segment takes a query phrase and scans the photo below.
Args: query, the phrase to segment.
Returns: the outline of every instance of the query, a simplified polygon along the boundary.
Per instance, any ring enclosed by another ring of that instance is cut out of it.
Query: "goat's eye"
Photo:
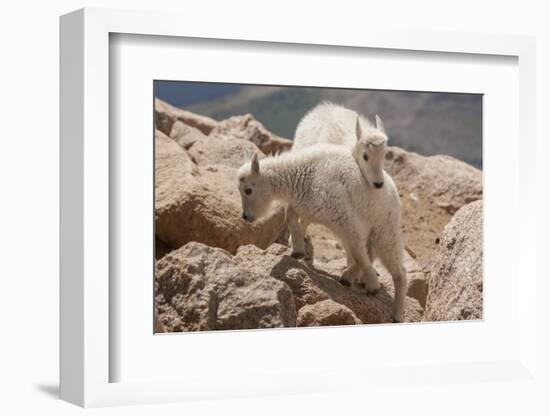
[[[367,161],[368,161],[368,157],[367,153],[364,153],[363,156],[364,160]]]
[[[250,195],[252,193],[252,189],[250,188],[246,188],[245,190],[245,194],[248,195]]]

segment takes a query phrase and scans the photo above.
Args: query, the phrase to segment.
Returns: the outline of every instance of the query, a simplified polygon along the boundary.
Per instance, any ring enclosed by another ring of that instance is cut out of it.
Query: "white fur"
[[[359,118],[362,129],[366,130],[373,127],[369,120],[364,117],[359,115],[354,111],[338,105],[328,102],[320,104],[307,113],[298,124],[294,139],[292,151],[297,151],[318,143],[346,144],[352,147],[356,141],[356,132],[355,128],[357,118]]]
[[[388,141],[383,124],[380,118],[376,115],[376,127],[367,119],[354,111],[329,102],[324,102],[317,106],[304,116],[298,125],[295,135],[292,151],[297,152],[314,145],[323,144],[330,144],[345,145],[352,149],[353,155],[357,163],[369,184],[380,183],[384,181],[383,165]],[[369,160],[363,159],[366,154]]]
[[[383,172],[384,187],[377,189],[370,185],[356,162],[352,150],[347,146],[327,144],[315,144],[296,151],[258,161],[256,155],[253,161],[242,166],[238,173],[243,209],[243,217],[250,222],[263,215],[272,201],[277,200],[287,203],[288,222],[294,244],[303,244],[305,232],[310,222],[320,223],[330,229],[341,241],[348,257],[348,267],[341,278],[348,283],[364,280],[367,292],[374,293],[380,288],[377,273],[370,263],[374,250],[392,276],[395,289],[395,300],[392,314],[395,320],[402,321],[407,286],[405,270],[403,266],[403,245],[401,236],[399,196],[392,179],[387,173]],[[293,251],[303,248],[294,246]]]

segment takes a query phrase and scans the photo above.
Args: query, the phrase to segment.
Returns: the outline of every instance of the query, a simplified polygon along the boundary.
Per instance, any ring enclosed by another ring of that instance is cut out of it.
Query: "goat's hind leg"
[[[312,265],[314,256],[314,250],[313,243],[311,237],[307,235],[307,229],[310,223],[310,222],[302,217],[300,217],[299,222],[302,234],[304,236],[305,254],[304,260]]]
[[[290,233],[290,244],[292,249],[291,254],[292,258],[301,259],[305,257],[306,253],[305,235],[303,229],[299,221],[299,217],[295,210],[291,206],[287,206],[285,211],[286,213],[286,220]]]

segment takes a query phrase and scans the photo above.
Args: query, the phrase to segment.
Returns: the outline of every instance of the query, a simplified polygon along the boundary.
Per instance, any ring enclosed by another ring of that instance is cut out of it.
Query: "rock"
[[[391,313],[393,302],[393,298],[386,283],[377,296],[367,296],[363,291],[359,291],[343,286],[336,280],[339,276],[335,274],[330,274],[290,257],[290,248],[273,243],[266,251],[250,245],[239,248],[235,260],[246,268],[275,278],[287,284],[294,296],[296,307],[299,311],[307,305],[312,305],[328,299],[351,310],[362,323],[374,323],[391,322]],[[417,300],[408,297],[406,303],[404,321],[409,322],[420,321],[423,311]]]
[[[428,290],[428,279],[426,274],[415,261],[411,258],[406,256],[405,263],[405,267],[407,270],[408,287],[407,296],[408,296],[417,300],[424,309],[426,305],[427,294]]]
[[[255,120],[251,114],[247,114],[242,116],[234,116],[220,122],[211,133],[212,137],[234,138],[249,141],[253,143],[265,154],[277,154],[290,149],[293,141],[279,137],[267,130],[259,121]]]
[[[156,179],[159,179],[159,184],[166,185],[174,182],[179,178],[183,177],[191,180],[198,175],[198,168],[189,153],[183,150],[170,138],[157,129],[155,136],[155,171]]]
[[[346,325],[361,324],[361,322],[350,309],[345,306],[328,299],[316,303],[312,305],[304,305],[299,311],[297,319],[297,325],[302,327],[309,326],[325,326]]]
[[[328,298],[327,294],[319,288],[315,281],[310,278],[308,269],[303,267],[301,263],[291,258],[287,259],[289,252],[288,247],[278,244],[273,244],[263,251],[254,246],[250,245],[243,246],[238,249],[235,260],[244,267],[265,275],[271,276],[287,284],[293,292],[297,309],[301,308],[307,304],[313,304]]]
[[[200,115],[174,107],[163,101],[155,97],[155,128],[163,132],[165,135],[170,136],[173,127],[177,120],[182,122],[189,126],[196,128],[204,134],[207,135],[215,128],[218,122],[210,117]]]
[[[444,230],[437,249],[431,271],[424,320],[429,321],[460,320],[469,319],[481,319],[483,312],[483,269],[482,220],[483,204],[481,200],[469,204],[458,210]]]
[[[286,327],[296,325],[296,309],[292,293],[286,284],[268,275],[261,274],[242,266],[232,258],[231,254],[221,249],[209,247],[201,243],[191,242],[166,256],[157,263],[156,278],[157,287],[155,300],[159,313],[159,319],[164,328],[168,332]]]
[[[417,261],[423,266],[429,262],[437,245],[435,241],[456,210],[471,202],[482,198],[482,172],[474,167],[451,157],[440,155],[427,157],[395,147],[389,147],[386,158],[385,169],[391,175],[395,182],[401,198],[404,236],[407,247],[411,248],[417,256]]]
[[[236,161],[251,151],[258,151],[253,144],[240,140],[229,140],[231,152],[224,154],[222,141],[201,140],[187,151],[162,133],[157,131],[155,146],[155,228],[157,237],[170,249],[176,249],[191,241],[197,241],[212,246],[223,248],[234,253],[239,245],[254,244],[264,248],[276,241],[285,228],[284,212],[280,206],[276,206],[264,217],[251,224],[241,220],[241,200],[236,184]]]
[[[254,154],[258,154],[260,159],[264,157],[263,153],[251,142],[240,140],[231,136],[220,136],[219,134],[206,137],[203,140],[197,141],[188,149],[189,153],[194,159],[199,166],[205,167],[209,166],[213,167],[220,166],[229,167],[236,174],[236,170],[244,163],[251,160]],[[235,176],[232,184],[236,191],[237,189]]]
[[[198,129],[190,126],[178,120],[176,120],[171,129],[169,136],[184,149],[188,149],[199,140],[203,140],[207,136]]]

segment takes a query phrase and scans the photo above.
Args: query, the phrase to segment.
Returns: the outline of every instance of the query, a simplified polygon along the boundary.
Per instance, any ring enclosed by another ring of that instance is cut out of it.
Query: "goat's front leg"
[[[343,241],[348,257],[348,262],[353,259],[353,264],[346,269],[342,277],[343,279],[348,280],[348,276],[352,278],[352,282],[356,282],[365,287],[366,291],[368,295],[374,295],[378,293],[380,289],[380,284],[378,274],[374,267],[372,265],[364,238],[360,235],[353,236],[353,234]]]
[[[389,237],[386,237],[381,245],[379,252],[381,261],[392,277],[394,288],[394,300],[392,314],[392,318],[394,322],[403,322],[408,287],[407,274],[403,259],[403,246],[399,230],[393,233],[389,233]]]
[[[349,287],[353,285],[357,282],[361,280],[361,269],[357,264],[353,263],[344,270],[340,279],[340,283],[345,286]]]
[[[290,244],[292,249],[291,254],[292,258],[300,259],[304,258],[306,253],[305,240],[305,236],[303,228],[300,224],[299,217],[295,210],[290,206],[286,206],[286,220],[290,233]]]

